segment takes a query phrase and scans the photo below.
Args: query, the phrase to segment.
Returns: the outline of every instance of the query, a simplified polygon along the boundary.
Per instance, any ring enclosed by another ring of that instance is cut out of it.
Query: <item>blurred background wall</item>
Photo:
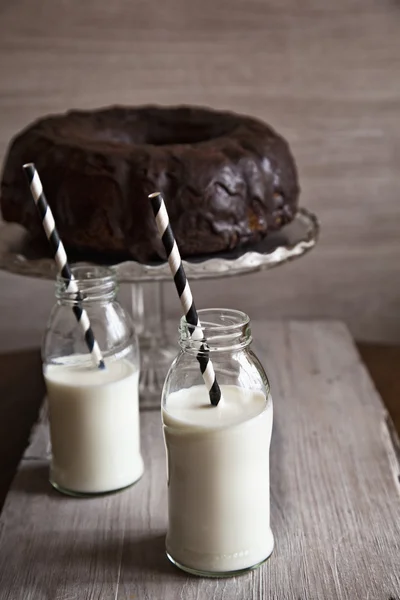
[[[12,135],[38,116],[71,108],[88,108],[114,104],[158,103],[163,104],[191,103],[235,110],[265,119],[288,139],[297,161],[302,189],[301,203],[316,212],[322,223],[321,242],[309,256],[273,271],[212,283],[195,283],[194,288],[198,306],[223,305],[244,309],[253,317],[335,318],[344,320],[358,340],[400,342],[400,3],[394,0],[339,0],[333,1],[297,0],[121,0],[1,0],[0,5],[0,160]],[[53,299],[53,284],[0,273],[0,350],[38,345]],[[179,311],[172,286],[167,286],[167,308],[171,316]],[[122,292],[127,303],[129,296],[127,288]]]

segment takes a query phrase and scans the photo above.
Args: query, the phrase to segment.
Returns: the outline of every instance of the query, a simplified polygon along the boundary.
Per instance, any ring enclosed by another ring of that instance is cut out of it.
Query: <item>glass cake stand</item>
[[[140,341],[141,352],[140,403],[142,409],[159,408],[162,385],[169,367],[177,352],[177,335],[172,340],[168,333],[164,309],[163,282],[171,280],[168,263],[158,262],[143,264],[135,261],[109,262],[105,260],[85,261],[75,261],[71,255],[70,260],[76,264],[100,264],[112,266],[120,283],[130,284],[132,315]],[[320,226],[317,217],[307,209],[301,208],[292,222],[276,232],[271,233],[261,242],[231,252],[200,256],[192,260],[183,261],[185,270],[189,280],[205,280],[239,276],[273,268],[302,256],[314,247],[318,239]],[[26,230],[16,224],[2,224],[0,226],[0,269],[16,274],[45,279],[54,279],[57,272],[53,259],[49,256],[43,256],[43,248],[33,247]]]

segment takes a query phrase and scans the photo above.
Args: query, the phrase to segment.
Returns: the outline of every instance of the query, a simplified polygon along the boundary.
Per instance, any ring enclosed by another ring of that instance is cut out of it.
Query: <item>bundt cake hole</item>
[[[94,127],[92,123],[88,123],[83,119],[72,122],[55,124],[54,131],[55,136],[64,139],[74,140],[84,144],[114,145],[125,146],[147,145],[156,146],[193,145],[230,135],[237,124],[231,118],[223,119],[219,122],[205,118],[194,122],[189,118],[182,118],[179,122],[171,120],[167,121],[156,118],[150,119],[146,122],[127,123],[124,127],[114,119],[110,119],[109,124],[105,119]]]

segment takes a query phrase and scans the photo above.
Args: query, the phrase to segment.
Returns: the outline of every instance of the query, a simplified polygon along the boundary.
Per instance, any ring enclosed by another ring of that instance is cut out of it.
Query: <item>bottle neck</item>
[[[56,298],[60,304],[70,305],[98,303],[102,304],[114,301],[117,291],[117,282],[113,271],[107,267],[91,266],[71,267],[73,277],[73,281],[66,279],[59,275],[56,280]]]
[[[231,309],[203,309],[198,311],[199,320],[201,325],[196,327],[189,325],[184,316],[181,320],[179,329],[180,337],[179,343],[183,351],[197,354],[199,351],[199,341],[205,338],[207,344],[207,348],[212,352],[231,352],[240,350],[246,348],[251,344],[252,340],[250,324],[250,318],[244,313],[240,311]]]

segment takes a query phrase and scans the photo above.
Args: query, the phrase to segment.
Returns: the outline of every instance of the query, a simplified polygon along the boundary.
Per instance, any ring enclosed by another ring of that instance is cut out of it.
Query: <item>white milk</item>
[[[169,394],[163,412],[164,432],[167,451],[168,472],[169,526],[166,543],[167,551],[174,561],[185,567],[204,572],[219,573],[241,570],[255,565],[266,559],[272,552],[274,543],[270,525],[269,471],[269,452],[273,417],[272,400],[258,391],[246,390],[233,385],[221,385],[223,398],[218,407],[211,406],[205,386],[200,385]]]
[[[44,373],[48,393],[52,455],[50,479],[53,484],[68,491],[84,493],[97,493],[115,490],[128,486],[140,478],[143,472],[143,463],[140,452],[138,394],[138,370],[126,359],[112,360],[106,359],[106,369],[99,371],[87,362],[87,357],[82,357],[82,362],[78,366],[50,365],[45,368]],[[66,357],[73,360],[78,357]]]

